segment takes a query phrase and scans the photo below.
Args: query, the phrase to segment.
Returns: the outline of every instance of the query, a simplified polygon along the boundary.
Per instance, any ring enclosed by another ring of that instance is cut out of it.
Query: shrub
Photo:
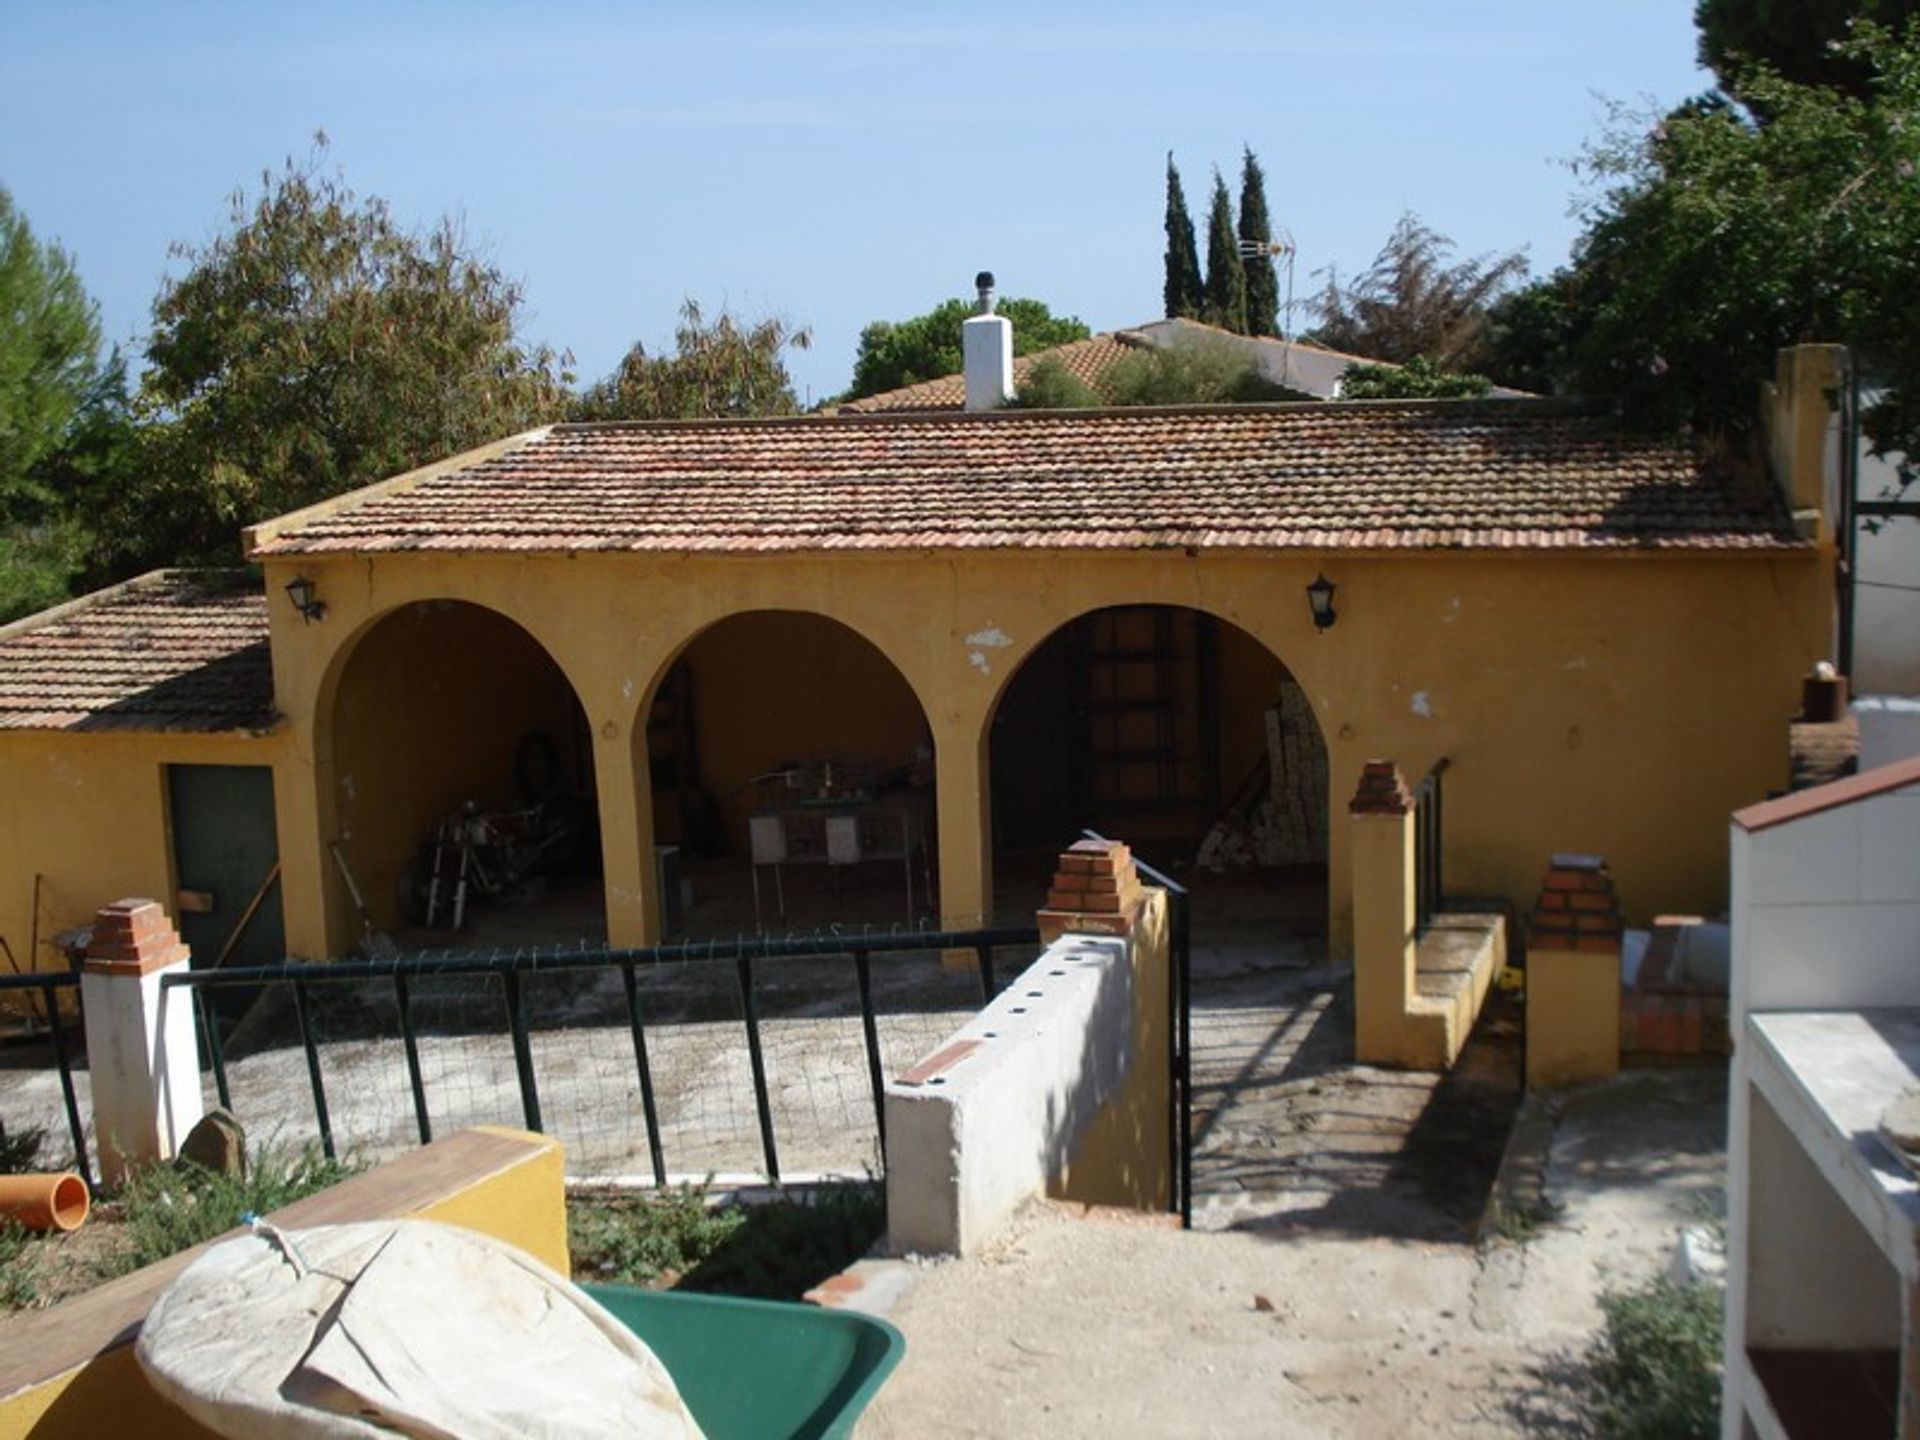
[[[1707,1440],[1718,1434],[1723,1295],[1717,1286],[1682,1286],[1662,1277],[1639,1289],[1605,1294],[1600,1298],[1605,1328],[1588,1355],[1589,1407],[1596,1430],[1603,1440]]]
[[[1351,365],[1341,380],[1340,398],[1350,400],[1468,398],[1484,396],[1491,389],[1491,382],[1481,375],[1445,371],[1424,357],[1416,357],[1403,366],[1385,365]]]
[[[102,1263],[103,1278],[137,1269],[211,1239],[239,1225],[243,1213],[265,1214],[357,1174],[360,1165],[325,1158],[312,1146],[301,1148],[268,1148],[254,1151],[245,1177],[231,1176],[188,1163],[151,1165],[131,1175],[119,1194],[127,1242],[121,1251]]]
[[[1039,361],[1032,367],[1009,408],[1036,409],[1063,409],[1096,408],[1102,404],[1101,398],[1091,386],[1068,370],[1057,358],[1049,357]]]

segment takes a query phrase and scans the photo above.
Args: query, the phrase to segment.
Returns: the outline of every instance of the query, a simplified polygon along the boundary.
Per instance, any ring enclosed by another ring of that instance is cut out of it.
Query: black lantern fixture
[[[311,623],[323,617],[327,608],[324,603],[316,598],[314,581],[302,574],[289,581],[284,588],[295,608],[307,623]]]
[[[1317,629],[1324,630],[1332,627],[1337,617],[1333,602],[1336,586],[1321,573],[1316,580],[1305,587],[1313,621]]]

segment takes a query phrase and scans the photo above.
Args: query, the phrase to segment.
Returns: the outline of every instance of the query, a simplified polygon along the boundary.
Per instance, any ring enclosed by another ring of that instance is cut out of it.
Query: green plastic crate
[[[681,1394],[709,1440],[829,1440],[852,1435],[854,1422],[904,1353],[905,1339],[890,1323],[857,1313],[791,1303],[589,1284],[582,1288],[646,1342],[671,1374]]]

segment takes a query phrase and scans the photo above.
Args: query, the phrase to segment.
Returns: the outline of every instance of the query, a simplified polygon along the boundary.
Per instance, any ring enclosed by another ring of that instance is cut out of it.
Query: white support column
[[[162,977],[187,970],[190,956],[159,903],[128,898],[98,912],[81,980],[96,1137],[104,1181],[116,1185],[137,1165],[170,1158],[203,1113],[194,1007],[186,989],[164,990]]]

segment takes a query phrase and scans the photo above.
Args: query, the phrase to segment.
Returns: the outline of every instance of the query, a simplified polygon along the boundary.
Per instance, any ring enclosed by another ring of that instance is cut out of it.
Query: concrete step
[[[1506,926],[1504,914],[1492,911],[1458,911],[1436,915],[1417,945],[1415,991],[1408,1004],[1409,1017],[1427,1017],[1444,1027],[1445,1063],[1450,1066],[1463,1046],[1506,956]]]

